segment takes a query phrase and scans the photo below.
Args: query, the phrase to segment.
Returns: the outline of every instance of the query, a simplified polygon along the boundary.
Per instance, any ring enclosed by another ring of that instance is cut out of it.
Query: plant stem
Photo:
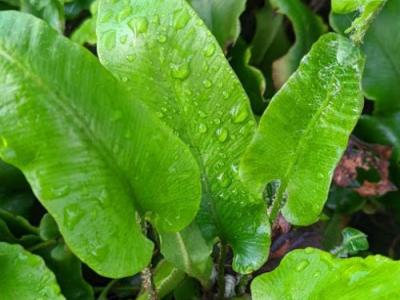
[[[225,298],[225,261],[226,259],[227,247],[225,243],[221,242],[220,248],[220,252],[218,260],[218,277],[217,281],[218,283],[218,294],[217,299],[220,300],[224,300]]]
[[[269,216],[271,225],[274,224],[279,215],[279,213],[283,203],[282,203],[284,199],[283,196],[283,190],[286,189],[281,186],[278,191],[276,199],[273,201]]]
[[[142,284],[142,289],[149,294],[148,300],[158,300],[158,297],[156,288],[153,281],[153,277],[151,269],[151,262],[150,265],[143,270],[142,270],[141,274]],[[144,219],[141,223],[142,225],[142,231],[147,237],[148,229],[148,225]]]
[[[150,267],[146,267],[141,273],[142,283],[143,290],[147,292],[149,296],[149,300],[158,300],[158,297],[156,289],[154,284],[153,279],[152,273]]]
[[[40,243],[33,246],[28,249],[31,253],[32,252],[55,245],[57,242],[57,241],[53,239],[51,240],[45,241]]]

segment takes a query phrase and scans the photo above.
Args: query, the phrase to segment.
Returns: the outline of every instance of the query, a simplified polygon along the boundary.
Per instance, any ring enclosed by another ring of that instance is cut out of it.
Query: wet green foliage
[[[400,257],[400,193],[396,190],[400,182],[399,85],[400,6],[397,0],[346,0],[318,1],[282,0],[120,0],[0,0],[0,300],[213,299],[395,299],[399,297]]]

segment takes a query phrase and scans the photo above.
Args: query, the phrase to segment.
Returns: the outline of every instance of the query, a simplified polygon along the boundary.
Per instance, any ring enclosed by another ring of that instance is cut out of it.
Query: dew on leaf
[[[202,133],[206,133],[207,131],[207,126],[204,124],[202,122],[199,126],[199,132]]]
[[[241,105],[237,105],[239,106],[235,106],[231,111],[231,112],[233,123],[241,123],[245,121],[248,118],[249,114],[245,106]]]
[[[107,31],[103,36],[103,43],[105,47],[107,50],[111,50],[115,48],[116,44],[116,32],[114,31]]]
[[[206,80],[203,81],[203,84],[205,88],[211,88],[212,84],[211,81],[206,79]]]
[[[132,19],[132,20],[128,22],[128,25],[131,29],[133,31],[136,33],[145,33],[148,29],[148,22],[147,18],[143,17],[139,17],[139,18]]]
[[[216,48],[215,44],[211,43],[205,48],[204,53],[204,55],[207,57],[211,57],[215,52]]]
[[[302,261],[297,265],[296,270],[297,271],[299,272],[304,270],[309,264],[309,261],[308,260],[304,260]]]
[[[164,44],[167,40],[167,36],[163,34],[159,34],[161,35],[158,35],[157,39],[159,43]]]
[[[176,10],[174,14],[174,28],[180,30],[178,29],[183,29],[187,24],[190,19],[190,17],[189,13],[185,10]]]
[[[133,62],[135,60],[135,56],[131,55],[129,55],[126,57],[129,62]]]
[[[125,44],[126,44],[127,40],[128,40],[128,36],[126,35],[121,35],[119,39],[120,43]]]
[[[121,22],[127,18],[132,12],[132,7],[129,5],[127,6],[123,9],[121,11],[118,16],[118,21]]]
[[[84,213],[81,207],[77,202],[76,204],[72,204],[68,206],[64,209],[64,222],[67,228],[71,230],[78,224],[83,217]]]
[[[228,137],[228,133],[227,129],[224,128],[220,128],[216,130],[216,135],[218,139],[220,142],[224,142],[226,141]]]
[[[172,77],[177,79],[184,80],[190,75],[190,70],[189,65],[188,63],[185,63],[181,64],[173,64],[170,66],[171,70],[171,75]]]

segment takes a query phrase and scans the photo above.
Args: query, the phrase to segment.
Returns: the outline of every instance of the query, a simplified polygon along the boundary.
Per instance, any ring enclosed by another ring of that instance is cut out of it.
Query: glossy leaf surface
[[[196,163],[187,147],[159,122],[138,99],[132,98],[118,82],[101,66],[93,55],[76,44],[59,35],[43,22],[31,16],[15,12],[1,12],[0,17],[0,90],[2,94],[0,116],[0,157],[23,171],[38,198],[55,219],[67,244],[80,259],[101,274],[111,277],[120,277],[134,274],[147,265],[152,254],[152,243],[141,234],[139,213],[149,219],[159,230],[178,231],[192,221],[198,208],[200,193],[199,173]]]
[[[278,9],[278,12],[287,16],[292,23],[296,38],[295,44],[290,49],[286,55],[282,57],[274,63],[273,70],[274,82],[279,88],[283,85],[289,77],[297,68],[301,59],[309,50],[313,44],[319,37],[322,34],[326,31],[326,27],[320,17],[315,14],[299,0],[271,0],[272,6]]]
[[[239,35],[240,31],[240,23],[239,18],[245,8],[246,4],[246,0],[226,0],[222,1],[218,0],[187,0],[202,19],[216,38],[223,49],[235,42]]]
[[[295,250],[286,255],[278,268],[271,272],[259,276],[253,281],[251,287],[253,300],[283,300],[317,300],[321,299],[330,300],[371,299],[369,300],[397,299],[399,294],[398,282],[400,275],[400,263],[378,255],[365,258],[355,258],[343,259],[335,258],[328,253],[316,249],[308,248],[304,250]]]
[[[293,224],[307,225],[316,221],[327,198],[329,188],[334,169],[347,145],[349,136],[361,112],[363,101],[360,84],[364,61],[358,49],[347,39],[335,34],[327,34],[314,44],[311,51],[303,60],[299,68],[280,91],[275,95],[260,121],[258,130],[242,161],[241,176],[256,195],[261,196],[267,184],[274,181],[280,182],[277,198],[283,204],[288,199],[282,211],[286,219]]]
[[[20,246],[0,242],[0,264],[1,268],[0,277],[0,300],[7,300],[13,299],[36,300],[40,299],[47,300],[60,300],[65,299],[61,294],[60,289],[53,274],[51,272],[46,266],[40,257],[33,255],[26,251]]]
[[[102,1],[99,7],[98,28],[98,48],[100,59],[107,68],[130,87],[132,94],[139,95],[180,138],[189,145],[200,166],[202,174],[203,190],[202,207],[196,220],[208,243],[218,237],[232,246],[235,254],[233,262],[235,270],[242,272],[249,272],[259,267],[267,259],[269,244],[269,226],[265,213],[264,203],[253,199],[240,181],[238,174],[238,163],[255,130],[255,121],[252,115],[249,102],[244,91],[225,58],[216,41],[201,20],[184,0],[168,0],[164,1],[152,0],[136,0],[125,2]]]

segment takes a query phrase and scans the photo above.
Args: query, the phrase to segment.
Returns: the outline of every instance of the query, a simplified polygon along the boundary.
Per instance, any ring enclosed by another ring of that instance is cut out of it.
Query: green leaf
[[[78,43],[78,44],[83,45],[86,43],[91,45],[95,45],[97,40],[96,32],[97,12],[99,0],[96,0],[91,4],[90,9],[92,16],[88,18],[75,30],[71,36],[71,40]]]
[[[366,55],[366,63],[363,82],[363,88],[367,97],[376,100],[375,111],[376,114],[390,114],[400,110],[400,39],[400,34],[395,33],[387,28],[400,28],[400,20],[399,16],[400,6],[400,1],[388,1],[380,13],[370,27],[364,39],[363,49]]]
[[[282,25],[283,16],[275,13],[268,1],[267,0],[263,8],[255,12],[256,26],[256,30],[253,38],[251,42],[251,63],[256,65],[260,64],[263,60],[268,50],[271,46]]]
[[[310,52],[303,60],[299,68],[280,91],[273,98],[262,118],[257,132],[242,161],[241,168],[241,177],[250,188],[260,199],[267,184],[275,180],[281,182],[272,211],[273,220],[281,206],[287,200],[283,208],[283,214],[288,221],[297,225],[307,225],[316,222],[326,200],[334,169],[347,145],[349,136],[361,113],[363,101],[360,85],[364,61],[358,49],[345,38],[335,34],[326,34],[315,43]]]
[[[55,275],[64,296],[69,300],[93,300],[94,298],[92,287],[82,278],[81,263],[71,252],[66,245],[62,243],[59,243],[54,246],[41,249],[35,253],[38,254],[45,260],[46,264]]]
[[[197,212],[200,198],[199,170],[189,149],[152,115],[141,101],[131,96],[99,63],[91,53],[58,34],[43,22],[31,16],[15,12],[1,12],[0,19],[0,88],[2,109],[0,113],[0,157],[23,171],[37,197],[54,218],[67,244],[80,259],[100,274],[111,277],[123,277],[134,274],[144,268],[150,261],[153,245],[141,232],[140,215],[151,221],[159,231],[179,231],[193,220]]]
[[[348,227],[343,229],[342,234],[343,239],[341,244],[330,252],[338,257],[346,257],[350,255],[354,255],[361,251],[368,250],[369,244],[367,239],[367,235],[360,231],[354,228]]]
[[[265,108],[267,103],[263,96],[266,88],[266,84],[264,76],[261,71],[254,67],[249,64],[251,56],[251,52],[250,49],[242,39],[239,39],[236,44],[234,48],[230,51],[231,56],[230,63],[232,67],[235,71],[238,76],[250,99],[252,106],[252,110],[257,114],[262,114]]]
[[[60,294],[60,289],[53,274],[51,272],[45,265],[42,259],[37,256],[33,255],[26,251],[20,246],[16,245],[12,245],[0,242],[0,267],[1,265],[0,281],[1,299],[13,299],[36,300],[40,299],[47,300],[59,300],[66,299]]]
[[[398,282],[400,278],[400,263],[378,255],[365,258],[358,258],[340,259],[317,249],[308,248],[304,250],[295,250],[286,255],[278,268],[271,272],[263,274],[254,279],[251,286],[253,300],[277,300],[285,299],[289,300],[320,299],[328,300],[345,299],[364,299],[377,300],[398,298],[399,293]]]
[[[218,237],[232,246],[234,253],[233,266],[236,271],[247,273],[260,267],[268,256],[270,230],[263,201],[253,199],[241,182],[238,175],[238,163],[255,130],[255,121],[252,115],[248,99],[214,38],[188,4],[182,0],[134,0],[136,1],[112,3],[108,1],[101,1],[99,8],[98,27],[98,49],[101,62],[128,86],[133,94],[146,101],[153,111],[179,135],[190,147],[199,164],[202,173],[203,191],[202,207],[197,218],[197,222],[207,242],[213,242]]]
[[[271,0],[272,6],[277,9],[279,13],[286,15],[292,23],[296,37],[296,42],[290,49],[287,54],[282,57],[274,63],[273,68],[274,83],[277,87],[281,87],[289,77],[297,68],[301,59],[309,50],[313,44],[327,29],[321,18],[313,13],[312,11],[299,0]]]
[[[52,215],[46,214],[45,214],[41,220],[39,228],[39,234],[42,239],[46,241],[46,240],[50,240],[58,238],[60,234],[58,227],[54,218],[50,216]]]
[[[361,44],[368,29],[371,23],[375,17],[379,12],[385,4],[387,0],[332,0],[332,13],[338,13],[347,14],[356,10],[360,10],[360,15],[355,19],[350,27],[346,31],[346,33],[351,33],[351,37],[355,43]]]
[[[64,28],[64,5],[63,1],[59,0],[39,0],[41,1],[33,0],[20,0],[21,5],[20,7],[21,11],[32,14],[43,19],[43,20],[47,21],[49,25],[60,32],[63,32]]]
[[[161,252],[166,260],[171,263],[177,268],[183,271],[189,275],[196,278],[201,282],[203,286],[208,287],[211,278],[212,264],[211,254],[212,250],[212,245],[208,245],[202,236],[201,232],[196,224],[192,224],[180,232],[174,233],[162,233],[160,237],[161,245]]]
[[[220,44],[221,48],[226,49],[231,44],[236,42],[240,32],[240,23],[239,18],[245,9],[246,4],[246,0],[226,0],[222,1],[218,0],[187,0],[187,2],[191,4],[193,8],[204,22]]]
[[[161,299],[170,293],[183,281],[185,277],[185,273],[176,268],[168,262],[163,259],[157,266],[154,271],[153,276],[153,280],[156,291],[159,298]],[[146,300],[150,299],[147,291],[142,291],[140,295],[135,299],[140,300]]]

